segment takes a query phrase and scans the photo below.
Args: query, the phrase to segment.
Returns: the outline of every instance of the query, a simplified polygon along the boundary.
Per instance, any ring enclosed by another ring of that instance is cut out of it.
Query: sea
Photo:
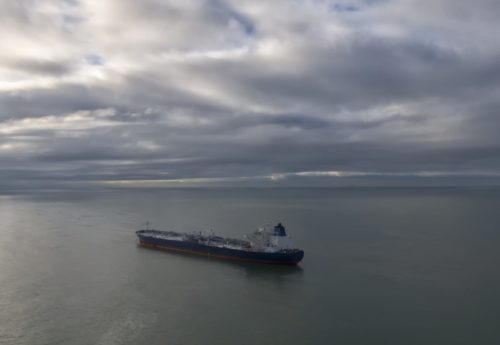
[[[244,189],[232,188],[126,189],[75,191],[52,191],[0,196],[0,344],[31,345],[82,344],[239,344],[360,344],[403,345],[500,344],[500,188],[423,188],[348,188]],[[218,235],[240,238],[258,228],[282,222],[298,247],[306,251],[303,261],[295,267],[237,263],[137,247],[135,233],[147,222],[155,229],[187,232],[212,230]]]

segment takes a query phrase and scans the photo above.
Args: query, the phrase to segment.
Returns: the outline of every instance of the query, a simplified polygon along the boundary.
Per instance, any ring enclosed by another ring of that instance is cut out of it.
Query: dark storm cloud
[[[484,0],[474,4],[441,0],[424,7],[418,1],[275,1],[271,3],[217,0],[176,2],[164,1],[119,1],[97,2],[91,0],[60,4],[56,1],[41,3],[26,1],[3,4],[0,48],[7,53],[0,57],[0,189],[105,183],[111,185],[155,182],[162,183],[248,183],[256,185],[314,184],[319,185],[396,183],[438,183],[493,182],[500,173],[500,102],[500,49],[496,45],[500,8],[496,2]]]
[[[100,88],[89,88],[82,85],[66,84],[57,89],[45,88],[36,89],[19,92],[5,93],[0,93],[0,118],[6,119],[32,117],[46,116],[47,115],[68,113],[79,110],[92,110],[102,108],[113,105],[112,95],[108,89]]]
[[[500,82],[500,55],[473,58],[462,56],[453,51],[430,45],[399,40],[380,39],[369,37],[352,37],[349,44],[331,48],[310,44],[294,47],[290,54],[302,60],[295,65],[291,65],[288,70],[275,71],[274,63],[256,63],[252,61],[219,61],[199,63],[190,67],[198,73],[205,74],[212,82],[222,85],[230,85],[233,92],[238,92],[256,102],[272,104],[279,107],[285,107],[289,104],[301,103],[310,108],[322,107],[326,110],[336,106],[359,107],[370,107],[374,105],[392,102],[401,102],[436,97],[459,99],[462,95],[498,86]],[[203,72],[208,66],[210,73]]]
[[[35,59],[18,59],[10,62],[6,61],[4,63],[4,67],[8,67],[12,70],[18,70],[22,71],[26,73],[57,76],[62,76],[71,72],[75,67],[71,62],[67,61],[46,61]]]

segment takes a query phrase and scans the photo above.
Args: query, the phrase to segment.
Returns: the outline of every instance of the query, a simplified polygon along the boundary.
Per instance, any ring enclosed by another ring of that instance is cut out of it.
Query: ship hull
[[[178,252],[190,254],[201,255],[220,259],[269,264],[294,265],[301,261],[304,255],[304,251],[298,250],[291,252],[257,252],[220,247],[210,246],[203,244],[185,241],[170,240],[161,238],[154,238],[138,234],[139,242],[140,246],[154,249]]]

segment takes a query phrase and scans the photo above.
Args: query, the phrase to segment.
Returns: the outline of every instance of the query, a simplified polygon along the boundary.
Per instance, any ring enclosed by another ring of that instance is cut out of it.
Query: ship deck
[[[213,247],[233,249],[238,250],[246,250],[250,251],[251,245],[249,241],[230,238],[224,238],[219,236],[198,234],[184,234],[171,231],[149,230],[139,230],[138,234],[152,238],[169,240],[172,241],[187,242],[206,245]]]

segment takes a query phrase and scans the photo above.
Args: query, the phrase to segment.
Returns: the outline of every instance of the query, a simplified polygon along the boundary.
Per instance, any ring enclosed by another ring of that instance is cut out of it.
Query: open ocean
[[[500,344],[500,188],[464,188],[236,189],[117,190],[113,191],[0,196],[0,343],[22,345],[52,344],[322,344],[440,344]],[[240,237],[262,226],[282,221],[297,246],[305,249],[305,258],[297,268],[234,263],[136,247],[135,232],[147,219],[157,229],[184,231],[213,229],[218,235]]]

